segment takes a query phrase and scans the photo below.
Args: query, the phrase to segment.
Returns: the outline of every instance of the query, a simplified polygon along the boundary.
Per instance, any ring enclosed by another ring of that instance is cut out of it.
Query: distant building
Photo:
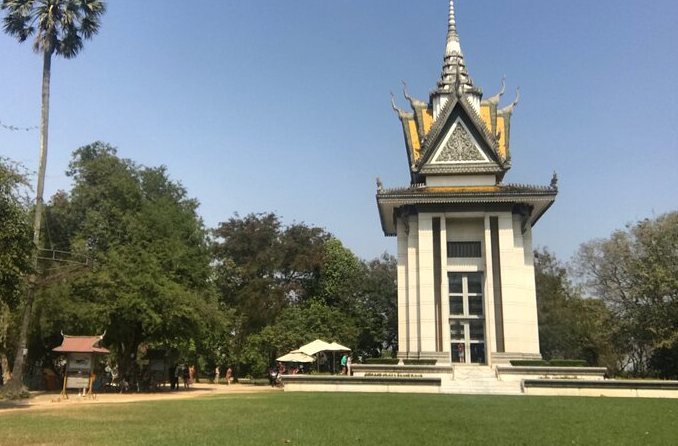
[[[489,365],[507,362],[511,359],[532,359],[540,357],[533,259],[532,228],[553,203],[557,194],[557,180],[555,176],[549,186],[530,186],[504,183],[504,177],[511,166],[511,116],[519,99],[501,109],[499,104],[504,91],[486,100],[482,100],[482,90],[474,85],[466,67],[456,28],[454,4],[451,0],[447,41],[441,77],[426,103],[404,93],[411,110],[398,109],[394,98],[393,107],[402,122],[411,183],[403,188],[386,189],[377,181],[377,202],[384,235],[397,237],[398,279],[399,358],[437,359],[439,364],[460,363]]]

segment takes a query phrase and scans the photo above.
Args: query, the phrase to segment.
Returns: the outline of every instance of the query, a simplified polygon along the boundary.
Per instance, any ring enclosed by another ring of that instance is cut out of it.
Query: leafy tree
[[[31,271],[30,262],[32,242],[28,211],[28,200],[22,189],[27,186],[27,180],[18,167],[9,161],[0,158],[0,229],[0,290],[0,365],[2,369],[4,382],[9,379],[9,365],[8,356],[10,343],[8,337],[12,315],[19,305],[19,296],[24,284],[26,275]]]
[[[663,357],[670,362],[678,341],[678,212],[663,215],[653,220],[647,219],[614,232],[609,239],[595,240],[581,246],[576,259],[578,273],[583,279],[589,293],[602,299],[608,306],[620,331],[620,338],[625,342],[625,351],[631,373],[638,376],[663,375],[671,367],[661,365]]]
[[[35,310],[41,336],[35,340],[38,345],[55,345],[60,331],[75,333],[96,333],[107,332],[105,340],[114,352],[122,372],[134,377],[136,364],[135,358],[141,346],[150,345],[185,352],[192,350],[207,333],[224,331],[225,315],[218,311],[216,297],[211,282],[211,271],[207,233],[197,213],[197,201],[190,199],[181,185],[169,179],[165,168],[146,168],[117,157],[116,149],[106,144],[98,142],[76,150],[69,172],[75,183],[70,194],[59,193],[48,207],[49,222],[59,228],[55,244],[76,252],[85,252],[97,261],[92,271],[73,280],[52,287],[40,295]]]
[[[365,278],[361,285],[362,304],[363,308],[362,329],[359,345],[362,354],[371,357],[381,357],[384,350],[390,351],[392,355],[396,354],[398,347],[397,331],[398,325],[397,302],[397,259],[385,252],[381,257],[365,263]]]
[[[214,230],[213,256],[215,260],[216,284],[222,305],[235,311],[235,323],[234,334],[229,347],[229,357],[238,363],[244,363],[242,356],[248,337],[273,323],[286,308],[307,299],[310,290],[316,286],[318,273],[324,253],[324,242],[330,237],[324,230],[299,224],[284,227],[276,214],[251,214],[241,219],[237,214]],[[237,370],[242,373],[247,370]]]
[[[547,359],[584,359],[591,365],[605,366],[613,373],[619,370],[620,360],[617,328],[602,300],[583,298],[577,288],[572,285],[566,268],[547,249],[535,252],[535,271],[539,324],[540,348],[542,355]]]
[[[362,283],[365,277],[365,269],[359,258],[358,258],[336,238],[331,238],[324,244],[324,256],[320,266],[316,290],[313,297],[321,300],[329,306],[343,308],[346,312],[354,314],[360,310],[358,306]]]
[[[242,356],[244,361],[250,365],[250,372],[255,375],[262,375],[275,360],[275,358],[316,339],[322,339],[328,342],[336,341],[351,346],[356,346],[360,329],[356,321],[349,318],[338,308],[329,306],[318,300],[309,300],[301,305],[289,307],[283,311],[274,324],[266,327],[258,333],[251,335],[248,339]]]
[[[53,55],[60,55],[67,59],[74,58],[83,47],[83,39],[90,39],[98,32],[101,18],[105,11],[105,3],[98,0],[3,0],[0,9],[8,11],[3,20],[3,29],[11,36],[16,37],[20,43],[35,35],[33,46],[34,51],[42,54],[43,60],[40,158],[38,176],[34,225],[34,245],[39,248],[43,203],[44,183],[48,145],[49,110],[51,65]],[[31,280],[24,307],[24,313],[13,371],[13,378],[7,386],[8,392],[18,392],[22,386],[24,358],[23,352],[27,344],[27,337],[34,296],[34,280]]]

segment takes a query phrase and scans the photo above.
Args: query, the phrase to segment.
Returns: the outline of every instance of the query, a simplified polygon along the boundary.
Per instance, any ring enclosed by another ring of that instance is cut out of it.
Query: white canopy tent
[[[296,352],[291,352],[276,359],[277,361],[284,362],[310,363],[314,362],[315,360],[313,357],[303,353],[295,351]]]
[[[301,352],[307,355],[314,355],[320,352],[325,351],[332,351],[332,345],[320,339],[317,339],[309,343],[302,346],[298,349],[292,352]]]
[[[333,342],[329,345],[333,348],[329,349],[332,351],[336,351],[349,352],[351,351],[351,349],[342,345],[337,343],[338,342]]]
[[[301,353],[309,356],[316,355],[321,352],[330,351],[333,353],[332,370],[336,373],[335,366],[336,359],[334,354],[337,352],[350,352],[351,349],[335,342],[328,343],[320,339],[316,339],[310,343],[303,345],[298,349],[289,353]],[[318,361],[318,370],[320,366]]]

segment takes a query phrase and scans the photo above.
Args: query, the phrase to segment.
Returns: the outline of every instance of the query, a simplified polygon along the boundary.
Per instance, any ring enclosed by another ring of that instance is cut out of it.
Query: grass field
[[[320,446],[359,444],[403,446],[436,445],[492,446],[553,445],[660,445],[673,446],[678,444],[678,434],[675,429],[678,413],[678,403],[674,400],[586,398],[460,396],[446,395],[266,393],[217,396],[202,398],[124,404],[88,405],[72,408],[48,409],[0,414],[0,446],[55,445],[71,446],[98,445],[124,446],[131,445],[185,446],[206,445],[297,445]]]

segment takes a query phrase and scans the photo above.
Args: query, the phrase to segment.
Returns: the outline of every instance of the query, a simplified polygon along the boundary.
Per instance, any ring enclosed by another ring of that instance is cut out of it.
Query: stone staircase
[[[449,377],[452,379],[442,379],[440,393],[461,394],[479,394],[502,395],[519,395],[523,393],[520,381],[500,381],[497,376],[495,369],[488,366],[454,366],[454,374]]]

